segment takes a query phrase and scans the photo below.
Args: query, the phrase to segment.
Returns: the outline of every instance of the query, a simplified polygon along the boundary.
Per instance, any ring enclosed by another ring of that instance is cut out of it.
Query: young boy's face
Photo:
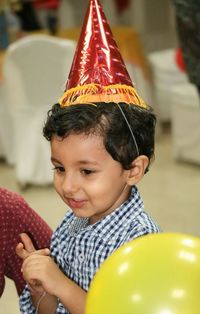
[[[130,189],[126,182],[128,177],[129,171],[123,169],[120,163],[114,160],[104,147],[102,137],[95,135],[89,135],[81,134],[77,135],[73,134],[63,139],[54,136],[51,142],[52,162],[55,168],[54,179],[54,185],[56,190],[63,200],[73,211],[76,216],[84,218],[90,218],[90,223],[94,223],[103,217],[109,214],[125,201],[129,197]]]

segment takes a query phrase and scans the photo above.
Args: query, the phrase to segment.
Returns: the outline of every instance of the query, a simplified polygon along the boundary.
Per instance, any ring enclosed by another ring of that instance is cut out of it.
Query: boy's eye
[[[53,169],[54,171],[59,172],[64,172],[65,171],[64,167],[60,166],[55,166]]]
[[[80,171],[82,172],[82,173],[86,175],[89,175],[95,172],[93,170],[85,169],[84,169]]]

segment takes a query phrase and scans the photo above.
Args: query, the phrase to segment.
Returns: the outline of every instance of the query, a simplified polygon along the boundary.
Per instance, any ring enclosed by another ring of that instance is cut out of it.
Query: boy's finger
[[[31,254],[25,250],[23,245],[24,244],[20,243],[16,246],[15,252],[16,250],[16,253],[20,258],[24,260],[25,259]]]
[[[32,242],[32,241],[29,236],[25,233],[21,233],[20,236],[21,240],[24,245],[24,248],[30,253],[34,252],[36,250]]]

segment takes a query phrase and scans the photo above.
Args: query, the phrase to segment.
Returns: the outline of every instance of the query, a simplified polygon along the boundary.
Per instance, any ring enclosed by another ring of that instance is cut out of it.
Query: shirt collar
[[[71,235],[74,234],[74,235],[78,234],[82,230],[87,230],[91,229],[97,233],[101,233],[103,237],[109,234],[117,232],[115,230],[120,228],[123,224],[123,227],[128,224],[142,211],[144,207],[143,202],[136,186],[132,187],[132,188],[130,197],[110,214],[98,221],[93,225],[89,225],[89,218],[82,218],[74,217],[71,222],[69,226],[69,231]]]

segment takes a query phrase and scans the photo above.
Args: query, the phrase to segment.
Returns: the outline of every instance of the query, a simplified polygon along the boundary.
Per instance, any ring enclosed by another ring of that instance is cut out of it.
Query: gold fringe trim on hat
[[[67,90],[59,101],[60,106],[63,107],[78,104],[91,104],[95,102],[117,102],[115,103],[123,102],[134,105],[136,105],[143,108],[148,109],[149,107],[138,94],[135,88],[131,86],[125,85],[116,84],[102,87],[101,85],[93,83],[85,85],[79,86]]]

